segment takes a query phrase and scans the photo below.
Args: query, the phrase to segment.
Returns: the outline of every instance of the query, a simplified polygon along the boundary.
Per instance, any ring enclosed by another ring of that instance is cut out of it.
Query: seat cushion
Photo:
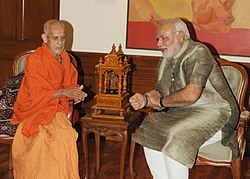
[[[0,134],[6,134],[12,136],[14,136],[17,129],[18,125],[14,125],[10,124],[10,121],[1,121],[0,119]]]
[[[0,134],[5,134],[14,135],[17,128],[17,125],[12,125],[11,126],[10,121],[14,112],[14,110],[13,109],[17,94],[23,78],[24,77],[24,73],[21,73],[15,76],[11,77],[9,77],[5,82],[3,88],[2,94],[0,100]]]
[[[230,148],[228,147],[223,146],[221,143],[221,141],[218,141],[218,142],[205,146],[199,149],[198,156],[200,156],[209,160],[224,162],[231,162],[232,158],[232,152]]]

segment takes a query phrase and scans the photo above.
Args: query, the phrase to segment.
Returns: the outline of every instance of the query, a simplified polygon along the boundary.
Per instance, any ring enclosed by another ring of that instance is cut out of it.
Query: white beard
[[[173,45],[172,43],[171,47],[167,47],[168,51],[167,49],[167,52],[162,54],[163,57],[171,58],[175,56],[181,48],[181,46],[179,42],[178,42],[176,38],[174,38]]]

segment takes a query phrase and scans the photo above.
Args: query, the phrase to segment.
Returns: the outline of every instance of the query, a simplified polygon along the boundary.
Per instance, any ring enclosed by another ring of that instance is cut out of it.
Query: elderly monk
[[[25,75],[19,90],[16,102],[14,106],[14,113],[11,124],[19,124],[17,131],[14,137],[12,152],[13,154],[13,160],[14,178],[19,179],[71,179],[75,179],[79,178],[78,163],[78,155],[76,141],[78,136],[77,132],[73,129],[70,121],[68,120],[67,115],[69,109],[68,104],[68,99],[74,99],[75,103],[83,101],[87,94],[82,91],[82,86],[77,85],[77,69],[71,64],[70,59],[67,53],[64,49],[65,37],[65,27],[63,23],[57,20],[49,20],[44,25],[44,32],[41,36],[43,41],[42,46],[36,49],[36,51],[28,56],[25,62],[25,67],[24,71]]]
[[[144,95],[137,93],[130,98],[130,102],[133,108],[137,110],[147,106],[152,107],[160,111],[146,116],[141,125],[132,137],[138,143],[144,146],[145,156],[151,172],[155,179],[188,179],[188,169],[194,165],[197,153],[200,147],[222,140],[222,144],[230,146],[233,152],[233,159],[238,155],[238,147],[235,130],[239,113],[238,107],[233,95],[224,77],[220,68],[208,49],[205,45],[191,40],[189,32],[185,23],[179,18],[162,20],[158,27],[156,39],[158,47],[162,52],[162,57],[159,62],[156,89],[150,91],[144,94]]]

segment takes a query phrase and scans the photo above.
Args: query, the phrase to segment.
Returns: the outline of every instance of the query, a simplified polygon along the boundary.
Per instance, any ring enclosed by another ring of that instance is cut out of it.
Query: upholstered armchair
[[[241,113],[239,117],[239,121],[236,129],[237,133],[237,137],[239,145],[239,154],[237,159],[232,160],[232,152],[229,147],[222,146],[220,141],[213,144],[211,144],[200,149],[198,153],[195,165],[202,165],[223,166],[228,167],[232,170],[233,179],[240,179],[241,175],[241,163],[243,159],[246,145],[246,141],[245,139],[247,123],[249,119],[249,111],[244,107],[245,100],[245,96],[248,84],[248,75],[244,67],[237,63],[232,62],[222,59],[218,58],[217,60],[219,63],[225,76],[232,91],[238,103],[239,107]],[[131,140],[130,152],[129,167],[131,178],[135,178],[133,167],[135,141]],[[150,113],[154,111],[148,109],[143,112]]]
[[[240,113],[238,125],[236,129],[237,131],[237,137],[239,145],[239,154],[238,158],[232,161],[232,151],[227,147],[222,146],[220,141],[210,145],[204,147],[199,150],[196,162],[196,165],[206,165],[219,166],[223,166],[231,168],[233,179],[241,179],[241,161],[243,160],[246,144],[245,136],[247,131],[246,132],[247,123],[249,119],[249,111],[245,107],[245,96],[248,84],[248,75],[245,69],[239,64],[220,59],[217,59],[220,64],[224,74],[237,101],[240,109],[241,115]]]
[[[28,55],[33,52],[33,50],[29,50],[31,51],[28,51],[21,53],[16,56],[15,57],[12,64],[12,68],[13,76],[17,76],[16,75],[23,71],[24,67],[24,62]],[[12,148],[13,136],[9,134],[0,134],[0,144],[6,144],[10,145],[9,162],[9,169],[12,169]]]
[[[15,56],[14,60],[13,61],[12,68],[13,72],[13,76],[15,76],[20,73],[24,70],[25,60],[28,56],[30,53],[34,52],[34,50],[30,50],[21,53]],[[9,144],[10,146],[9,164],[9,169],[12,169],[12,145],[13,137],[12,135],[4,134],[0,134],[0,144]],[[73,107],[74,103],[73,100],[70,100],[69,102],[69,106],[68,119],[70,120],[72,119],[73,111]],[[72,63],[73,63],[75,67],[77,67],[77,63],[75,58],[70,53],[69,55]],[[1,96],[1,92],[3,91],[0,91],[0,98]]]

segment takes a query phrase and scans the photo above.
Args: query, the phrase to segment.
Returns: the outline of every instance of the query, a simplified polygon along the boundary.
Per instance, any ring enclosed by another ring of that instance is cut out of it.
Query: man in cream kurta
[[[11,124],[19,124],[17,131],[14,137],[12,150],[13,156],[13,161],[14,179],[79,179],[78,162],[78,155],[76,143],[77,137],[77,133],[72,127],[71,123],[67,117],[69,108],[68,103],[68,99],[73,99],[76,103],[84,100],[87,94],[82,91],[83,86],[77,86],[77,70],[71,63],[68,54],[64,49],[65,37],[65,27],[63,23],[57,20],[49,20],[44,25],[44,34],[41,36],[43,40],[42,46],[36,49],[36,51],[28,56],[25,62],[25,67],[24,71],[25,75],[19,90],[16,102],[14,106],[14,113]]]
[[[239,113],[237,104],[220,68],[208,49],[205,45],[191,40],[188,30],[184,22],[178,18],[164,20],[160,23],[157,33],[157,44],[163,55],[159,62],[156,89],[146,93],[144,95],[137,93],[130,98],[130,102],[135,110],[148,106],[159,110],[160,111],[146,116],[143,122],[133,136],[134,140],[144,146],[144,150],[149,167],[154,178],[161,179],[188,179],[188,169],[193,166],[198,151],[200,147],[208,142],[215,142],[221,139],[223,145],[230,146],[233,152],[233,158],[236,158],[238,154],[238,146],[236,138],[235,130]]]

